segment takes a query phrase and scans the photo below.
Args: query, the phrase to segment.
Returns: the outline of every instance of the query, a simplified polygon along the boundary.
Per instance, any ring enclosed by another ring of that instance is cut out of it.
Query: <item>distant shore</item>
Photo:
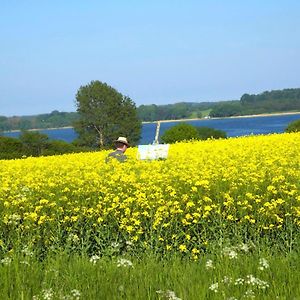
[[[266,113],[262,114],[244,115],[239,116],[221,117],[211,117],[195,118],[166,120],[150,121],[145,121],[141,123],[144,124],[148,124],[160,122],[161,123],[178,122],[195,121],[204,120],[227,119],[242,118],[263,117],[273,116],[290,115],[295,115],[300,114],[300,112],[283,112],[281,113]],[[66,126],[62,127],[42,128],[29,129],[25,129],[28,131],[32,131],[51,130],[67,129],[74,128],[71,126]],[[15,132],[19,132],[22,130],[11,130],[7,131],[3,131],[4,133]]]
[[[29,131],[34,131],[49,130],[67,129],[74,128],[71,126],[66,126],[64,127],[58,127],[42,128],[26,129],[24,130]],[[5,133],[14,132],[19,132],[23,130],[19,129],[15,129],[17,130],[2,131]]]
[[[195,118],[184,119],[166,120],[153,121],[141,122],[144,124],[155,123],[159,122],[161,123],[176,122],[193,121],[202,120],[221,119],[240,118],[244,118],[261,117],[274,116],[289,115],[293,115],[300,114],[300,112],[284,112],[280,113],[266,113],[262,114],[244,115],[238,116],[220,117],[213,117]]]

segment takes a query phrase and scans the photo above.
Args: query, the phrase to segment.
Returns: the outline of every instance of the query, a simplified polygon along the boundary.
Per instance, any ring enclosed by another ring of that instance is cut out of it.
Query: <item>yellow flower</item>
[[[187,248],[186,245],[182,244],[179,246],[180,253],[181,252],[187,252]]]

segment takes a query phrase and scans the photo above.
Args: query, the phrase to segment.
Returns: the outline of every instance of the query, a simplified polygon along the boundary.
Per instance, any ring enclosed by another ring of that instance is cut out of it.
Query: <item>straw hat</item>
[[[117,142],[127,145],[129,148],[129,142],[128,144],[127,138],[123,137],[119,137],[118,139],[113,142]]]

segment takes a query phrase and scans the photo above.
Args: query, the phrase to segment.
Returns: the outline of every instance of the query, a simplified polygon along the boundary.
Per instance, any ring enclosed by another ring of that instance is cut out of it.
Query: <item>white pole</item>
[[[159,142],[158,141],[160,126],[160,121],[157,121],[157,125],[156,130],[155,139],[153,143],[154,144],[158,144]]]

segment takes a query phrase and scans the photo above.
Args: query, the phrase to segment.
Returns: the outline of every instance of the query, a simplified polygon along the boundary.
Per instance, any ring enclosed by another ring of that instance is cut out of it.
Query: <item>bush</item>
[[[64,141],[58,140],[52,140],[54,141],[49,141],[42,152],[42,155],[46,156],[49,155],[56,155],[69,153],[82,152],[87,151],[87,149],[86,148],[77,146],[71,143],[68,143]]]
[[[49,139],[48,136],[37,131],[22,131],[22,132],[19,138],[24,148],[29,155],[35,156],[39,156],[42,154],[43,148],[44,150]]]
[[[173,143],[185,140],[198,139],[199,135],[196,127],[186,123],[182,123],[177,125],[176,125],[165,131],[165,133],[161,136],[161,140],[165,143]]]
[[[288,124],[287,129],[286,127],[285,132],[299,132],[300,130],[300,119],[295,121],[294,121]]]
[[[190,140],[194,139],[199,140],[205,140],[209,138],[214,138],[216,139],[221,138],[225,138],[227,137],[226,132],[221,130],[217,130],[213,128],[207,127],[196,127],[189,124],[184,123],[171,127],[170,129],[166,130],[164,134],[161,136],[161,140],[165,143],[173,143],[186,140]]]
[[[218,130],[213,128],[205,127],[197,127],[197,130],[199,135],[199,139],[201,140],[205,140],[211,138],[217,139],[222,138],[226,138],[227,136],[226,132],[222,130]]]
[[[0,159],[11,159],[20,158],[24,155],[25,155],[23,146],[21,142],[18,139],[10,137],[6,137],[0,136]]]

